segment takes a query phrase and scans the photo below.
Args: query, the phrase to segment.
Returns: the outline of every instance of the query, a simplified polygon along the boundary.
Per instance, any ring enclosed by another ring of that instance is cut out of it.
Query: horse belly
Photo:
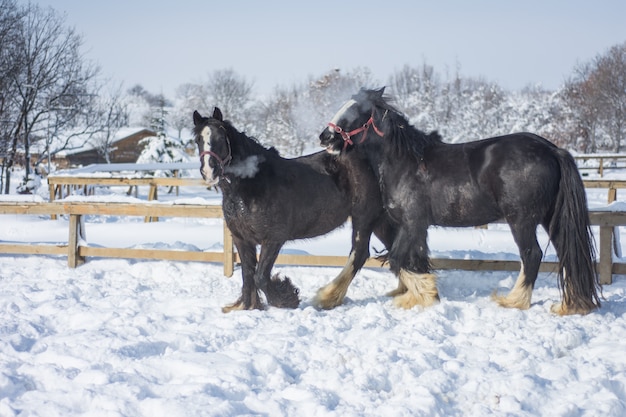
[[[344,224],[350,214],[349,205],[341,195],[336,195],[334,200],[310,190],[308,194],[297,199],[278,195],[271,199],[263,199],[259,201],[250,201],[244,202],[243,199],[223,203],[224,218],[232,233],[246,240],[261,244],[265,241],[286,241],[316,237],[328,233]]]
[[[443,189],[432,193],[431,206],[431,211],[433,219],[433,224],[442,226],[457,227],[465,227],[483,225],[500,219],[504,216],[493,197],[484,193],[479,192],[473,187],[468,186],[466,187],[460,186],[453,189]]]

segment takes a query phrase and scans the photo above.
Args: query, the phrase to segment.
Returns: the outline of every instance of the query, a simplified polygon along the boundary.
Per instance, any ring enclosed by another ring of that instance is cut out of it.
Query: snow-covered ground
[[[626,416],[626,277],[616,276],[612,285],[603,287],[603,308],[586,316],[556,317],[549,312],[550,305],[560,299],[554,274],[541,274],[534,291],[532,307],[526,311],[500,309],[489,299],[494,288],[504,292],[514,284],[517,272],[438,271],[441,303],[426,310],[399,310],[384,293],[394,288],[397,280],[384,268],[363,270],[352,284],[345,304],[331,311],[319,311],[310,304],[316,290],[336,276],[340,268],[276,266],[275,270],[291,278],[300,289],[302,301],[299,308],[221,313],[221,307],[239,297],[241,281],[239,268],[232,278],[224,278],[222,265],[191,262],[92,259],[74,270],[67,267],[65,257],[0,255],[0,416],[116,416],[176,417],[203,416],[561,416]],[[88,244],[110,246],[194,247],[205,251],[221,247],[221,220],[169,219],[147,224],[141,219],[93,218],[87,219]],[[517,259],[516,248],[505,226],[482,229],[431,229],[429,241],[433,255],[491,259]],[[38,216],[0,216],[0,241],[67,241],[67,222]],[[286,250],[322,254],[348,254],[350,228],[345,227],[323,238],[288,243]],[[161,199],[194,198],[219,199],[219,195],[200,188],[188,188],[178,198],[160,193]],[[589,190],[590,205],[605,205],[606,190]],[[550,247],[546,257],[554,257]]]

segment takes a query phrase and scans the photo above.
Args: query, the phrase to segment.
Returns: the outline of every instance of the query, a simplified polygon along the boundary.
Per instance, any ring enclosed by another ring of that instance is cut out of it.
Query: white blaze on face
[[[202,161],[201,173],[204,179],[208,181],[211,181],[213,177],[213,171],[209,163],[210,155],[206,154],[202,157]],[[200,135],[201,135],[203,143],[203,151],[210,150],[211,140],[210,142],[211,136],[211,131],[209,127],[204,127]]]
[[[358,103],[353,99],[348,100],[335,115],[331,121],[332,124],[337,125],[339,121],[349,108]],[[331,126],[329,126],[329,130],[333,133],[336,131],[334,129],[331,124]]]

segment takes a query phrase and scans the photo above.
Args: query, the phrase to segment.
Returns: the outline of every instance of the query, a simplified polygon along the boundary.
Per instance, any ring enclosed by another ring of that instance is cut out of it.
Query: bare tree
[[[211,114],[215,103],[209,108],[205,108],[206,104],[203,96],[204,88],[195,84],[183,84],[177,88],[174,106],[169,114],[169,123],[178,133],[178,138],[181,139],[182,132],[185,128],[189,128],[192,124],[192,115],[195,109],[204,114]]]
[[[626,41],[623,44],[614,46],[605,54],[597,57],[594,61],[593,81],[596,85],[596,91],[598,95],[598,100],[601,105],[602,110],[600,117],[604,128],[611,140],[614,152],[620,152],[622,147],[622,142],[626,135]]]
[[[126,104],[122,101],[121,84],[106,94],[99,97],[96,107],[96,114],[93,116],[96,120],[97,129],[93,134],[90,141],[95,147],[98,153],[107,163],[111,162],[110,157],[111,153],[115,150],[114,143],[117,132],[126,124],[126,118],[127,111]]]
[[[573,134],[578,136],[589,152],[595,152],[605,141],[611,143],[611,148],[616,152],[620,152],[622,148],[622,143],[626,135],[626,42],[609,49],[606,53],[599,55],[590,62],[578,65],[574,70],[574,75],[567,81],[562,93],[565,101],[569,107],[572,117],[575,121]]]
[[[30,149],[34,137],[47,137],[51,112],[56,111],[59,116],[56,120],[69,123],[90,105],[93,95],[89,93],[90,83],[98,73],[98,68],[85,63],[80,53],[82,38],[66,26],[63,18],[52,9],[43,9],[29,3],[22,10],[24,14],[19,27],[19,33],[15,43],[6,49],[9,59],[16,59],[21,61],[20,71],[8,75],[8,81],[14,86],[16,94],[9,98],[15,122],[7,155],[7,169],[15,163],[19,146],[23,147],[25,162],[25,183],[30,175]],[[4,192],[8,193],[11,178],[8,174]]]
[[[256,120],[258,124],[257,129],[260,133],[262,140],[270,144],[278,149],[280,153],[286,156],[300,156],[304,150],[306,134],[304,131],[306,125],[301,122],[302,118],[297,114],[301,104],[298,99],[304,95],[298,93],[297,89],[282,89],[277,87],[263,105],[259,105],[256,109]]]
[[[12,97],[17,94],[15,85],[10,81],[19,72],[22,62],[16,52],[12,50],[17,43],[20,33],[20,27],[23,17],[23,12],[19,9],[15,0],[0,0],[0,46],[0,91],[0,158],[2,161],[2,165],[0,173],[0,192],[4,187],[4,183],[6,163],[6,158],[10,148],[12,132],[15,130],[16,124],[14,117],[14,113]]]
[[[213,109],[214,106],[218,106],[224,113],[226,117],[230,120],[241,130],[249,130],[252,125],[250,119],[249,108],[252,103],[252,92],[253,84],[245,79],[245,77],[239,75],[232,69],[225,69],[221,70],[217,70],[210,74],[207,82],[200,91],[204,92],[204,109]]]
[[[559,93],[563,100],[566,108],[566,113],[563,124],[566,129],[563,133],[570,138],[568,142],[573,143],[575,147],[587,153],[594,153],[598,150],[597,135],[600,107],[598,101],[598,96],[595,91],[596,86],[590,79],[590,74],[591,70],[589,65],[579,65],[575,70],[574,75],[567,80],[563,88]]]

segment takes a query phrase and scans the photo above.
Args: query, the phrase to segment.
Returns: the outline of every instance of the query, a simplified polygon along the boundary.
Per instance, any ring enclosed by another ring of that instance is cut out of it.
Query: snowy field
[[[498,308],[489,298],[494,289],[505,291],[512,287],[518,273],[496,272],[438,271],[441,303],[427,310],[398,310],[384,293],[396,287],[396,280],[385,268],[363,270],[355,279],[345,304],[331,311],[319,311],[310,304],[315,292],[338,274],[339,268],[277,266],[274,270],[290,277],[300,289],[302,302],[296,310],[271,309],[223,314],[220,307],[237,299],[242,279],[238,268],[232,278],[224,278],[221,264],[159,261],[90,259],[76,270],[66,267],[66,257],[0,255],[0,417],[138,416],[155,417],[226,416],[608,416],[626,416],[626,277],[616,276],[612,285],[603,288],[603,308],[586,316],[556,317],[549,312],[551,304],[560,300],[555,274],[540,274],[534,293],[532,307],[526,311]],[[109,246],[220,249],[222,236],[220,220],[168,219],[146,225],[142,219],[95,218],[87,219],[88,244]],[[488,229],[430,229],[432,255],[490,259],[517,259],[516,247],[504,225]],[[0,215],[0,241],[67,242],[67,220],[52,221],[40,216]],[[287,244],[286,251],[347,255],[350,229],[345,227],[323,238]],[[202,198],[219,203],[219,195],[206,190],[189,188],[179,198],[159,193],[163,199]],[[590,205],[605,205],[607,190],[589,190]],[[547,259],[553,259],[553,250],[547,247]]]

